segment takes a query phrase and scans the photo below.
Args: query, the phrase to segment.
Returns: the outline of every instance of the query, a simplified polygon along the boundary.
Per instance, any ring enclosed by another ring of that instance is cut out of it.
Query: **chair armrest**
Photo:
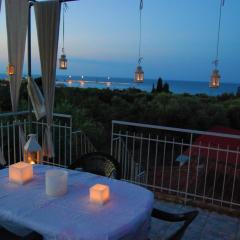
[[[184,222],[183,226],[180,228],[167,239],[170,240],[180,240],[184,234],[187,228],[192,222],[195,219],[199,212],[197,211],[193,211],[181,214],[174,214],[162,211],[154,208],[152,212],[152,217],[158,219],[170,222]]]
[[[159,210],[159,209],[154,208],[152,212],[152,217],[163,220],[171,222],[189,221],[193,221],[194,218],[198,215],[198,211],[193,211],[181,214],[174,214]]]

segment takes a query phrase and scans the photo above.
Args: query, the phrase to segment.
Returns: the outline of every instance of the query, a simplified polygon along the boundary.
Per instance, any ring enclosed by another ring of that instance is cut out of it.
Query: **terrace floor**
[[[199,214],[188,228],[184,235],[183,240],[231,240],[240,240],[240,218],[236,218],[225,215],[218,214],[218,213],[200,209],[196,209],[199,210]],[[179,227],[178,223],[170,223],[162,221],[157,220],[152,218],[151,230],[149,236],[151,240],[158,240],[163,239],[170,235],[173,232]],[[176,213],[184,212],[193,210],[195,208],[191,207],[182,205],[163,201],[155,201],[155,207],[165,211]]]

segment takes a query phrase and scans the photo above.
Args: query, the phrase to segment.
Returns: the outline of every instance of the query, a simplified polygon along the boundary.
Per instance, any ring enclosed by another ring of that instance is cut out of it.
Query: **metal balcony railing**
[[[118,160],[122,168],[122,177],[127,180],[147,187],[156,192],[174,195],[186,201],[199,201],[214,205],[239,208],[240,206],[240,196],[238,191],[240,184],[240,159],[239,155],[240,139],[240,135],[224,133],[218,132],[221,130],[228,132],[229,129],[217,127],[208,132],[151,125],[118,121],[112,121],[112,137],[111,152]]]
[[[22,112],[12,113],[4,113],[0,114],[0,147],[4,156],[7,165],[18,162],[23,159],[22,151],[23,147],[22,142],[19,137],[20,126],[23,131],[25,140],[27,139],[27,135],[31,133],[37,133],[38,141],[42,147],[43,146],[44,136],[44,131],[46,124],[46,120],[37,121],[32,119],[35,117],[29,118],[29,114],[26,110]],[[55,113],[52,126],[52,131],[54,147],[55,157],[51,159],[44,159],[44,163],[50,164],[58,166],[66,167],[70,164],[77,158],[81,155],[88,152],[95,151],[95,149],[91,142],[86,135],[81,131],[73,131],[72,126],[72,119],[71,115],[61,114]]]

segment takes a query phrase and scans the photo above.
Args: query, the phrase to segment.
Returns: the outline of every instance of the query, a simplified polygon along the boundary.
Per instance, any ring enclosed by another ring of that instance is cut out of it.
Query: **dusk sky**
[[[219,4],[220,0],[145,0],[143,11],[143,67],[146,78],[161,78],[168,80],[208,81],[213,67],[211,62],[215,59]],[[136,67],[138,56],[139,16],[139,0],[79,0],[81,1],[68,3],[69,8],[66,14],[66,22],[65,49],[69,63],[68,71],[58,71],[58,74],[97,76],[128,77],[132,78]],[[240,82],[240,26],[240,0],[226,0],[223,9],[220,48],[220,62],[219,67],[223,82]],[[5,73],[7,62],[5,7],[4,2],[0,15],[0,73]],[[40,68],[35,27],[35,22],[33,22],[33,73],[40,73]],[[62,45],[62,39],[60,38],[59,45],[59,55]],[[62,30],[60,28],[60,37]]]

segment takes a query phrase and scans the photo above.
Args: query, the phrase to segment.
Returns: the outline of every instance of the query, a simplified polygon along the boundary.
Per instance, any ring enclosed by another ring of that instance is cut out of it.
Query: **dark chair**
[[[32,232],[26,236],[22,237],[16,235],[10,232],[4,228],[2,227],[0,227],[0,239],[9,240],[43,240],[43,237],[39,234],[35,232]]]
[[[5,166],[1,164],[0,165],[0,170],[5,168]]]
[[[177,231],[167,238],[167,240],[180,240],[183,236],[187,228],[192,222],[196,217],[198,215],[198,211],[193,211],[181,214],[174,214],[162,211],[154,208],[152,212],[152,217],[157,219],[166,221],[171,222],[184,222],[183,226],[177,230]]]
[[[84,171],[92,173],[103,176],[119,179],[121,178],[121,170],[119,164],[115,159],[114,157],[108,154],[100,152],[95,152],[91,153],[88,153],[83,155],[68,167],[70,169],[75,169],[80,168]]]

